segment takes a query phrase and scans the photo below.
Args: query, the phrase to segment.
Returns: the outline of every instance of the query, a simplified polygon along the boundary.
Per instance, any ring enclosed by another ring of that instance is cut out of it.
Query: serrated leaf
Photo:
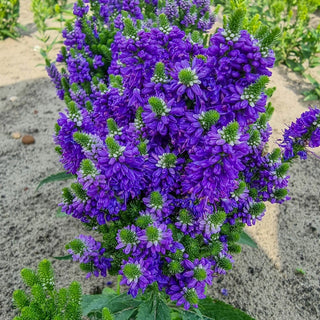
[[[64,256],[62,256],[53,257],[54,259],[61,260],[71,260],[72,258],[72,254]]]
[[[180,314],[182,315],[182,319],[185,320],[201,320],[206,319],[204,320],[213,319],[215,320],[215,318],[211,318],[200,316],[199,315],[194,309],[190,309],[188,310],[181,310]]]
[[[170,319],[170,310],[166,303],[161,299],[159,299],[158,302],[156,318],[154,319],[161,320],[165,320]]]
[[[65,172],[60,172],[56,174],[51,175],[44,179],[40,182],[36,189],[36,191],[43,185],[49,183],[57,181],[62,181],[75,178],[77,176],[68,173],[64,171]]]
[[[153,304],[153,299],[149,299],[141,303],[138,309],[137,317],[136,320],[146,320],[153,319],[152,317],[150,318],[152,312]]]
[[[242,231],[240,235],[240,239],[239,239],[238,243],[246,245],[253,248],[258,248],[258,246],[256,242],[244,231]]]
[[[230,305],[218,300],[212,300],[211,298],[207,297],[207,298],[199,301],[199,310],[200,310],[202,314],[204,319],[225,320],[256,320],[244,312],[238,309],[237,309]]]
[[[149,299],[142,302],[139,306],[137,315],[136,320],[164,320],[171,319],[170,313],[170,309],[160,296],[159,294],[153,294]]]

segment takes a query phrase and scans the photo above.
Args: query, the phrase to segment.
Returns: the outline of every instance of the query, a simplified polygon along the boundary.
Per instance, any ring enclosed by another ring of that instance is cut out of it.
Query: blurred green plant
[[[61,288],[58,292],[55,288],[54,277],[54,272],[51,263],[45,259],[39,263],[38,269],[36,272],[26,268],[21,270],[21,276],[23,281],[30,289],[30,293],[28,293],[23,290],[15,290],[13,294],[13,305],[20,310],[20,315],[15,317],[13,320],[52,320],[80,320],[82,313],[81,301],[82,293],[80,284],[77,282],[72,282],[68,288]]]
[[[301,268],[297,268],[296,267],[295,272],[297,275],[302,275],[303,276],[307,273]]]
[[[278,44],[274,49],[277,63],[284,63],[295,72],[302,72],[310,67],[314,67],[320,64],[320,58],[316,56],[320,51],[320,25],[315,28],[310,26],[310,15],[315,12],[320,5],[320,0],[258,0],[254,1],[250,0],[242,0],[247,9],[248,19],[251,23],[255,20],[258,28],[262,24],[272,28],[276,26],[280,27],[281,33],[278,39]],[[228,0],[217,0],[217,2],[223,5],[225,13],[234,10],[234,3],[240,1]]]
[[[17,29],[18,25],[19,11],[19,0],[0,0],[0,40],[3,40],[5,38],[10,37],[15,39],[18,35]]]
[[[58,40],[63,28],[65,22],[73,20],[73,15],[71,9],[72,4],[68,4],[68,0],[32,0],[31,6],[31,10],[33,13],[34,19],[39,35],[37,39],[41,41],[43,45],[40,49],[40,53],[45,60],[50,61],[49,53],[55,46],[62,43],[62,41]],[[54,19],[54,21],[60,23],[59,27],[48,27],[48,19]],[[51,30],[57,31],[57,35],[52,40],[50,35],[47,32]],[[72,17],[68,21],[67,16]]]
[[[320,100],[320,83],[314,78],[310,75],[308,74],[304,74],[305,78],[307,78],[309,81],[313,86],[314,87],[310,90],[304,91],[303,94],[305,96],[304,101],[309,101]]]
[[[276,64],[284,64],[292,70],[303,75],[313,84],[314,89],[303,93],[306,97],[305,100],[315,100],[320,99],[319,88],[320,84],[314,79],[310,81],[310,76],[306,76],[306,72],[309,68],[313,68],[320,65],[320,24],[316,27],[310,26],[310,17],[320,6],[320,0],[253,0],[218,0],[215,2],[222,5],[226,13],[233,11],[236,3],[241,1],[246,8],[248,18],[244,24],[250,33],[254,33],[259,30],[261,25],[266,26],[264,31],[268,31],[268,27],[272,29],[276,26],[281,30],[277,39],[277,44],[274,48],[276,60]]]

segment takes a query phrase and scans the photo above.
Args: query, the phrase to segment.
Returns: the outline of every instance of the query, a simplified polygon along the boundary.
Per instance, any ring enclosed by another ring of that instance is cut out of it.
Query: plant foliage
[[[82,293],[80,284],[76,282],[72,282],[68,288],[63,288],[59,290],[55,289],[54,272],[50,262],[45,259],[39,263],[37,271],[25,268],[21,270],[21,276],[23,281],[29,290],[27,292],[23,290],[15,290],[13,294],[13,304],[19,311],[20,315],[15,317],[14,320],[78,320],[82,319],[81,305]]]
[[[18,36],[17,28],[18,24],[19,12],[19,7],[20,5],[19,0],[0,0],[0,40],[4,40],[3,39],[8,37],[15,38]]]
[[[295,72],[305,74],[309,68],[313,68],[320,65],[320,60],[319,56],[320,50],[320,25],[314,26],[310,23],[311,15],[320,7],[320,0],[287,0],[283,1],[275,0],[259,0],[255,1],[249,0],[242,0],[243,6],[247,8],[248,16],[244,26],[251,32],[267,30],[275,26],[279,26],[281,31],[276,40],[277,45],[274,47],[276,63],[280,63],[285,65]],[[312,82],[307,75],[306,77],[315,88],[304,93],[307,101],[320,99],[319,88],[319,84],[314,78]],[[232,11],[237,1],[230,0],[218,1],[224,8],[226,13]]]

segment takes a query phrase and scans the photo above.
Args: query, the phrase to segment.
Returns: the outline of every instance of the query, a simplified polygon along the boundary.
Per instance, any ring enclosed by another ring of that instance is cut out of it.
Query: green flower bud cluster
[[[168,78],[165,72],[165,67],[163,63],[162,62],[158,62],[155,67],[155,69],[153,77],[151,79],[152,82],[157,83],[166,83],[168,82]]]
[[[159,15],[159,31],[160,29],[163,33],[168,34],[169,34],[172,28],[168,20],[167,16],[163,13]]]
[[[196,72],[189,67],[181,70],[178,75],[179,79],[179,84],[182,84],[188,87],[190,87],[194,85],[195,84],[200,84],[201,82],[198,78]]]
[[[210,110],[206,112],[202,112],[199,117],[199,121],[201,125],[204,130],[210,130],[211,126],[217,123],[220,117],[220,115],[217,111],[213,110]]]
[[[110,74],[109,77],[110,87],[117,88],[119,90],[119,94],[122,95],[123,95],[124,89],[123,84],[123,80],[122,76],[118,75],[116,75]]]
[[[136,112],[134,123],[134,125],[137,130],[141,130],[142,129],[144,125],[142,117],[143,109],[141,106],[139,107],[138,108]]]
[[[170,108],[168,107],[163,99],[155,97],[150,97],[148,100],[149,103],[152,108],[152,111],[158,116],[156,117],[166,116],[170,112]]]
[[[119,128],[114,119],[110,118],[108,119],[107,120],[108,134],[109,137],[113,137],[117,135],[119,136],[122,135],[122,127]]]
[[[225,16],[224,19],[224,29],[225,29],[222,34],[226,39],[228,41],[236,41],[240,38],[239,37],[240,30],[242,30],[243,24],[246,14],[246,10],[244,6],[239,5],[231,14],[228,20]]]
[[[91,150],[92,146],[93,142],[94,144],[93,137],[89,134],[88,134],[80,132],[75,132],[73,135],[74,141],[81,145],[81,147],[85,150]]]
[[[82,118],[81,114],[74,101],[70,101],[67,105],[67,106],[69,113],[68,117],[80,127],[82,123]]]
[[[137,34],[137,30],[134,25],[132,20],[129,18],[125,18],[123,22],[124,22],[124,29],[123,34],[128,38],[132,39],[136,41],[139,39]]]
[[[250,106],[253,107],[255,106],[256,102],[260,99],[262,90],[265,88],[266,84],[268,84],[269,80],[270,79],[266,76],[260,76],[256,82],[252,84],[248,87],[244,89],[242,96],[241,94],[241,99],[243,100],[247,100]]]
[[[106,143],[109,153],[109,157],[112,158],[118,158],[122,155],[125,148],[124,146],[120,146],[116,140],[112,137],[108,136],[106,139]]]
[[[264,27],[259,28],[255,36],[259,41],[260,51],[262,56],[264,57],[268,57],[270,53],[269,51],[280,36],[281,35],[281,31],[279,27],[277,27],[269,31],[267,27],[263,26]]]
[[[239,131],[239,126],[238,122],[232,122],[218,131],[218,132],[221,136],[222,140],[223,139],[229,144],[233,146],[239,142],[239,136],[240,138]]]

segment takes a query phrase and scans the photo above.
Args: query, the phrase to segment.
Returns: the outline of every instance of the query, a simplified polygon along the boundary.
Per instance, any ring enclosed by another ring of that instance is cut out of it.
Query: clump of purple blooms
[[[291,124],[289,128],[285,130],[282,141],[281,146],[284,150],[284,159],[288,161],[299,156],[302,160],[307,158],[307,151],[306,147],[315,148],[320,146],[320,110],[316,108],[310,108],[309,111],[304,112],[301,116],[296,122]]]
[[[254,224],[265,215],[265,202],[280,203],[288,199],[287,194],[289,159],[297,155],[305,157],[305,146],[315,147],[320,144],[319,109],[312,109],[286,131],[281,145],[284,149],[284,159],[281,149],[266,152],[271,129],[268,123],[273,111],[272,105],[266,105],[267,96],[264,92],[275,59],[271,48],[274,32],[256,36],[242,29],[243,10],[236,9],[222,27],[209,37],[204,32],[212,27],[214,20],[209,1],[162,0],[146,1],[139,8],[137,0],[110,1],[100,0],[89,0],[76,3],[73,12],[77,16],[74,25],[68,25],[63,34],[65,41],[57,60],[66,66],[59,72],[54,64],[48,66],[48,72],[56,86],[59,98],[66,100],[67,108],[58,120],[54,139],[65,170],[76,176],[77,181],[63,191],[62,211],[78,219],[103,237],[99,243],[90,236],[81,236],[67,245],[68,250],[89,274],[106,276],[107,272],[122,275],[122,283],[128,286],[133,297],[155,282],[179,305],[197,307],[199,299],[205,298],[205,287],[212,284],[213,278],[231,269],[234,261],[233,254],[240,252],[239,238],[244,226]]]

